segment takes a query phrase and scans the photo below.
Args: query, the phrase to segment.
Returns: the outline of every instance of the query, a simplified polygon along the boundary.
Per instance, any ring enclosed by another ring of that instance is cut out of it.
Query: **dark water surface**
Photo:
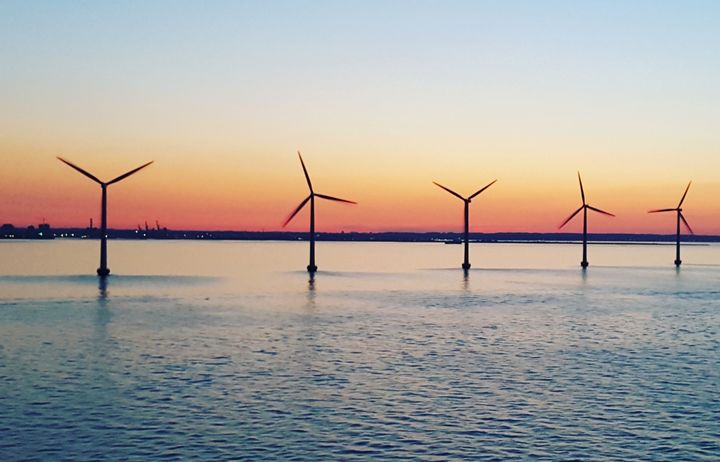
[[[580,248],[570,245],[473,245],[474,268],[466,278],[459,269],[461,247],[437,244],[320,243],[318,258],[322,270],[311,284],[303,271],[306,248],[303,243],[110,242],[110,265],[114,273],[103,286],[94,275],[97,242],[0,242],[0,460],[385,460],[720,460],[720,258],[720,246],[687,247],[681,271],[672,268],[673,248],[665,246],[593,246],[590,270],[584,274],[576,266]]]

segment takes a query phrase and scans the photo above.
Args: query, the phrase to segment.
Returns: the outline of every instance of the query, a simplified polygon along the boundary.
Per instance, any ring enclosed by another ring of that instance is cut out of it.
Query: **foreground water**
[[[433,244],[319,243],[319,275],[310,283],[304,269],[307,247],[301,242],[164,242],[114,241],[109,244],[112,275],[104,286],[92,274],[97,264],[97,242],[59,241],[51,242],[0,242],[0,460],[216,460],[461,459],[484,460],[534,459],[561,460],[718,460],[720,453],[720,246],[697,246],[684,249],[682,270],[672,268],[672,246],[591,246],[591,269],[580,272],[577,245],[473,245],[474,270],[463,277],[460,246]]]

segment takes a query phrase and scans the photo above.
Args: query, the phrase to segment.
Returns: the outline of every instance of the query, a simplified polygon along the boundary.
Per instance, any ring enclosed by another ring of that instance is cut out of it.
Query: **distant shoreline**
[[[308,232],[256,231],[216,231],[194,230],[170,230],[162,227],[161,229],[108,229],[108,239],[145,240],[149,239],[164,240],[234,240],[257,241],[307,241]],[[462,233],[452,232],[340,232],[326,233],[317,233],[317,241],[358,242],[419,242],[456,244],[461,242]],[[475,243],[507,243],[542,244],[575,243],[582,240],[582,233],[544,233],[501,232],[497,233],[470,233],[470,242]],[[25,239],[98,239],[100,230],[94,228],[55,228],[39,230],[34,228],[14,228],[0,233],[0,240]],[[675,234],[638,234],[616,233],[588,234],[588,241],[594,244],[607,244],[662,245],[675,243]],[[683,244],[697,244],[720,243],[720,236],[708,235],[682,235]]]

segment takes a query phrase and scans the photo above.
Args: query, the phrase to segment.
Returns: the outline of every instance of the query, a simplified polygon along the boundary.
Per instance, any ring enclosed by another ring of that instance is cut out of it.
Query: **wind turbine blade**
[[[316,193],[315,192],[315,196],[328,200],[342,202],[352,204],[357,204],[357,202],[352,201],[334,197],[322,194]]]
[[[695,234],[694,233],[692,229],[681,212],[679,212],[680,217],[683,223],[687,229],[691,234]]]
[[[585,196],[583,185],[580,174],[579,170],[578,173],[578,177],[581,193],[581,194],[583,205],[586,205],[586,201]]]
[[[287,226],[287,225],[295,216],[306,204],[310,199],[311,199],[312,195],[308,195],[299,205],[288,217],[284,222],[282,226],[283,228]]]
[[[685,191],[678,205],[678,207],[679,209],[682,205],[685,199],[692,182],[690,181],[687,186]]]
[[[300,151],[297,151],[302,167],[307,183],[311,193],[313,193],[313,189],[311,181],[302,157]]]
[[[469,195],[468,200],[470,200],[472,199],[497,182],[497,179],[496,179],[470,196]]]
[[[155,161],[151,161],[138,167],[124,174],[119,176],[112,180],[107,183],[107,185],[110,185],[120,181],[130,176],[153,163]]]
[[[655,213],[666,212],[675,211],[678,209],[674,208],[667,208],[665,209],[657,209],[648,211],[648,213]]]
[[[574,212],[565,220],[562,223],[558,228],[559,229],[561,229],[579,213],[585,206],[583,205]]]
[[[455,196],[464,201],[466,200],[464,197],[452,190],[438,183],[433,181],[434,184],[439,187],[445,190],[451,194]]]
[[[93,175],[85,170],[74,164],[58,156],[57,155],[57,159],[66,164],[77,171],[96,182],[100,184],[103,184],[103,182]]]
[[[596,212],[606,215],[614,217],[616,216],[613,214],[602,210],[589,205],[587,205],[587,208]]]

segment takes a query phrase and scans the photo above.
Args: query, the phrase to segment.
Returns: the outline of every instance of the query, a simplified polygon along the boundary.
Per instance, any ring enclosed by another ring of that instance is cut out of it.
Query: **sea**
[[[0,461],[266,461],[383,460],[720,461],[720,244],[683,246],[683,267],[674,268],[674,245],[590,244],[588,270],[580,270],[581,248],[578,244],[472,243],[470,272],[461,271],[462,246],[431,243],[318,242],[318,271],[312,279],[306,271],[308,242],[110,240],[109,249],[110,278],[97,278],[98,241],[57,239],[49,241],[0,241]]]

